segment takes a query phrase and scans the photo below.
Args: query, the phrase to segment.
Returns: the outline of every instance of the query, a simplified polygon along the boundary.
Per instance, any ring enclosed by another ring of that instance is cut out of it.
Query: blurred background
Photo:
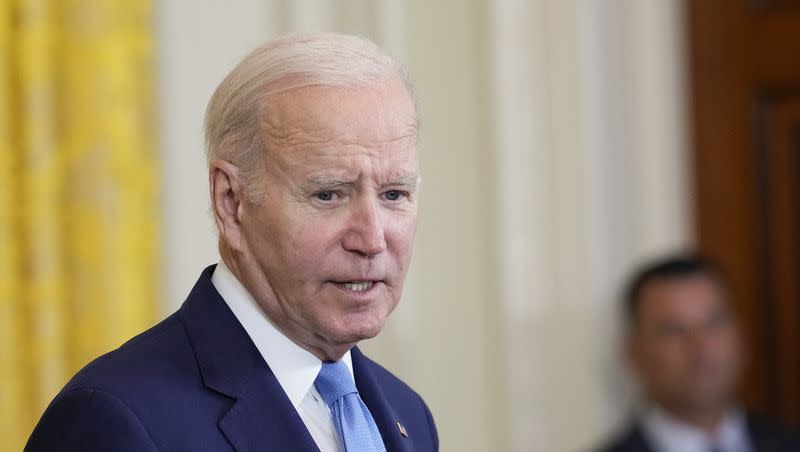
[[[800,112],[800,2],[789,0],[150,0],[3,0],[0,9],[0,450],[19,450],[46,405],[76,370],[177,309],[203,268],[218,260],[214,225],[210,220],[201,128],[204,108],[215,87],[246,52],[268,39],[290,31],[332,30],[369,36],[407,66],[417,88],[422,122],[421,157],[424,182],[420,228],[404,299],[382,335],[363,346],[371,356],[408,381],[428,401],[439,427],[443,451],[575,451],[591,447],[625,419],[636,393],[617,352],[619,287],[635,264],[668,251],[697,248],[719,260],[730,273],[753,357],[742,391],[749,407],[800,424]]]

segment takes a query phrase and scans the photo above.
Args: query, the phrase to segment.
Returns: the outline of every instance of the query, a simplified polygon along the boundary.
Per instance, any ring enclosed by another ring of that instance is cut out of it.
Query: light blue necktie
[[[347,367],[343,361],[323,362],[322,367],[315,381],[317,389],[325,402],[329,407],[340,445],[344,452],[385,452],[385,447],[377,427],[368,409],[359,396],[353,380]]]

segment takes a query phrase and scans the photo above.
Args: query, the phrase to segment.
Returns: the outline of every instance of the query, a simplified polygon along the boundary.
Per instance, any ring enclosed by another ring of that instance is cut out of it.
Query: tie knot
[[[315,381],[316,387],[326,404],[330,406],[337,400],[348,394],[357,393],[357,389],[345,363],[341,361],[335,362],[323,362],[321,369]]]

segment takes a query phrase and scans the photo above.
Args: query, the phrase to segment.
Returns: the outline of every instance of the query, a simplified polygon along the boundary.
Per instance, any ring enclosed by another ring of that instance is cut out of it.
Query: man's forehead
[[[418,126],[415,108],[405,86],[389,83],[369,87],[345,88],[313,86],[285,92],[270,98],[262,121],[268,140],[282,143],[333,141],[344,143],[357,142],[388,142],[411,139],[416,140]]]
[[[329,152],[326,157],[312,156],[308,158],[295,160],[294,166],[305,180],[312,181],[322,181],[329,179],[352,181],[364,176],[381,181],[394,180],[406,182],[419,179],[417,159],[413,152],[379,152],[344,153]]]
[[[714,296],[715,298],[722,294],[722,289],[717,281],[709,275],[700,274],[676,278],[661,278],[651,281],[643,287],[643,292],[649,292],[652,294],[658,294],[672,298],[694,298]]]
[[[267,129],[267,141],[271,149],[296,149],[302,151],[311,151],[322,157],[329,155],[335,156],[347,151],[347,147],[364,147],[377,149],[394,146],[401,147],[417,146],[417,127],[415,122],[409,122],[393,131],[364,128],[356,130],[336,129],[325,127],[310,127],[306,124],[298,123],[287,124],[283,126],[272,126]]]
[[[702,313],[710,310],[728,310],[730,306],[725,293],[713,279],[702,277],[689,277],[673,280],[663,280],[653,281],[643,288],[642,295],[641,309],[643,313],[658,316],[674,314],[685,314]]]
[[[299,134],[283,141],[273,141],[266,143],[267,158],[279,167],[307,174],[321,173],[343,177],[349,177],[355,171],[360,171],[367,167],[373,172],[386,177],[415,177],[418,172],[417,140],[415,134],[404,135],[395,139],[383,141],[351,140],[346,137],[338,137],[308,134]]]
[[[367,141],[353,142],[338,139],[312,140],[267,144],[267,157],[277,164],[289,167],[302,168],[309,172],[319,170],[335,170],[346,171],[350,168],[367,165],[383,172],[403,171],[408,172],[416,172],[418,165],[417,145],[416,138],[410,136],[387,142],[371,142]]]

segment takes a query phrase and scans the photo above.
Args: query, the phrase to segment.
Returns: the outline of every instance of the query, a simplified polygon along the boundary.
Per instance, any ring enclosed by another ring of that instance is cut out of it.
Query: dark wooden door
[[[720,261],[732,279],[737,307],[741,315],[749,343],[749,364],[742,391],[745,402],[750,408],[800,426],[800,65],[800,0],[685,0],[688,23],[692,113],[696,224],[699,247],[704,252]]]

